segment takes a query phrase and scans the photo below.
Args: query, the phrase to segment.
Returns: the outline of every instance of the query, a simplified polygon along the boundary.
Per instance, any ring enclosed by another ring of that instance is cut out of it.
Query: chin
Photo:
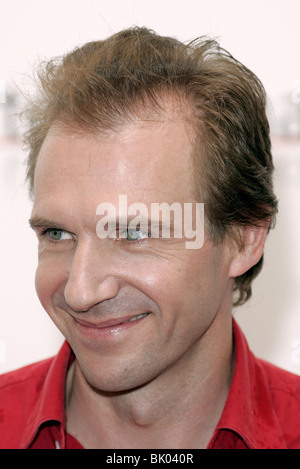
[[[105,364],[100,360],[98,364],[93,366],[89,363],[88,365],[85,363],[81,364],[78,359],[78,363],[82,374],[89,385],[95,390],[100,393],[119,393],[126,392],[141,387],[151,380],[149,377],[149,371],[145,372],[145,367],[142,371],[140,367],[131,363]]]

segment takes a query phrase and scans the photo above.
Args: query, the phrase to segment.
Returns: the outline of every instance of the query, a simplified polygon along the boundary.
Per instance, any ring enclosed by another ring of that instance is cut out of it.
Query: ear
[[[243,274],[258,262],[263,254],[265,242],[268,231],[268,226],[263,225],[261,226],[247,226],[242,228],[243,247],[238,250],[232,260],[229,271],[229,277],[237,277]]]

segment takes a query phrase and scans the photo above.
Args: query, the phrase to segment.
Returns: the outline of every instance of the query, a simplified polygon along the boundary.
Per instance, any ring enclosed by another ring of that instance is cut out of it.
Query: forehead
[[[57,125],[50,130],[43,145],[38,159],[35,176],[35,201],[41,197],[57,196],[61,193],[66,197],[76,193],[80,198],[84,195],[96,195],[101,198],[119,194],[128,194],[130,198],[139,197],[149,202],[162,201],[172,202],[176,200],[191,199],[193,186],[193,166],[192,162],[193,142],[193,135],[191,129],[177,113],[170,117],[152,120],[138,119],[122,126],[119,130],[96,134],[88,134],[77,131],[65,131]]]

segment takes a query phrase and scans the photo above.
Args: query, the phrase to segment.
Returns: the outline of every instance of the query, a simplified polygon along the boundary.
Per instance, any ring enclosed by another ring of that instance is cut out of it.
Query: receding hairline
[[[123,119],[115,126],[111,126],[108,128],[103,128],[96,124],[95,126],[87,129],[77,122],[71,121],[63,121],[59,119],[55,120],[49,129],[46,135],[35,163],[32,190],[32,198],[34,199],[35,174],[39,159],[40,154],[47,137],[57,136],[58,137],[63,135],[77,138],[89,136],[97,140],[98,137],[102,139],[109,138],[115,135],[125,132],[128,126],[151,126],[155,126],[159,123],[164,124],[180,122],[183,124],[187,138],[191,146],[190,161],[193,168],[197,164],[196,160],[198,151],[197,147],[199,140],[199,130],[196,124],[196,119],[193,107],[190,101],[180,93],[167,91],[158,93],[156,102],[150,101],[137,102],[132,113],[128,117]],[[192,167],[192,178],[191,184],[194,188],[193,192],[194,196],[197,200],[201,201],[201,194],[194,179],[195,172]]]
[[[80,135],[88,133],[92,135],[99,135],[103,136],[120,131],[129,125],[134,125],[138,123],[152,124],[180,121],[186,123],[186,129],[195,131],[196,127],[195,123],[197,119],[192,100],[185,96],[182,90],[175,89],[167,90],[157,90],[152,98],[145,96],[141,99],[137,99],[129,108],[128,113],[118,116],[115,121],[108,126],[101,125],[98,122],[92,123],[88,126],[83,123],[77,122],[71,116],[64,119],[59,117],[53,121],[52,125],[50,126],[46,135],[60,133],[60,132],[76,134]]]

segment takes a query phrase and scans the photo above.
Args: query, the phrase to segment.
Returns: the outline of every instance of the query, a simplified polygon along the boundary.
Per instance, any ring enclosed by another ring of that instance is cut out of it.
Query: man
[[[0,395],[3,409],[0,430],[1,447],[7,448],[300,448],[300,379],[254,357],[232,315],[232,306],[244,303],[251,296],[251,283],[261,269],[265,239],[274,222],[277,206],[272,187],[272,161],[263,87],[256,76],[211,40],[200,39],[186,46],[175,39],[162,37],[144,28],[131,28],[102,41],[89,43],[46,65],[40,75],[41,95],[30,107],[27,139],[30,149],[27,174],[33,199],[33,208],[30,223],[39,238],[39,260],[36,277],[36,289],[42,305],[67,340],[56,357],[1,376]],[[204,207],[204,224],[199,224]]]

